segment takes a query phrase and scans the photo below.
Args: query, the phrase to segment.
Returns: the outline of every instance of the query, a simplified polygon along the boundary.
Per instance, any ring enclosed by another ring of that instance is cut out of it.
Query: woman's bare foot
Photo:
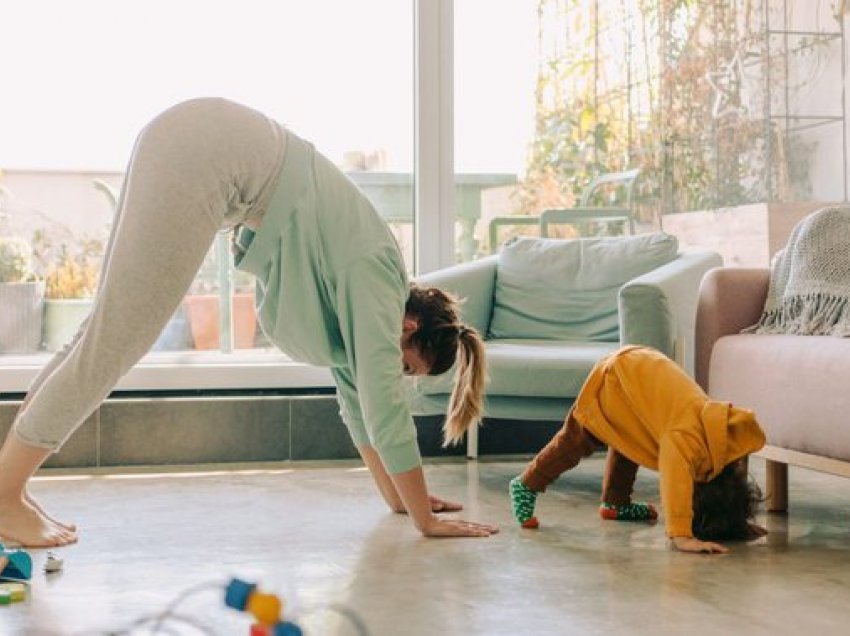
[[[55,547],[74,543],[77,539],[76,533],[64,527],[53,522],[23,499],[15,500],[0,500],[0,536],[5,541],[18,544],[24,547]]]
[[[76,532],[77,528],[76,524],[72,523],[65,523],[58,520],[48,513],[28,491],[25,491],[24,495],[25,497],[25,501],[41,515],[54,524],[70,532]]]

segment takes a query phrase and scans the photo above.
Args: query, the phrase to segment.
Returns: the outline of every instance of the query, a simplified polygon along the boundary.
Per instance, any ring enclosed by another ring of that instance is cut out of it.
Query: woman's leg
[[[81,324],[72,339],[63,346],[48,362],[39,372],[28,388],[26,396],[19,410],[23,411],[38,392],[43,383],[64,360],[80,339],[86,328],[89,321],[89,315]],[[101,272],[107,268],[113,250],[115,231],[122,213],[127,180],[123,180],[120,197],[119,198],[111,225],[112,229],[106,246],[101,264]],[[27,489],[24,493],[25,501],[39,513],[51,522],[60,526],[64,529],[73,532],[77,529],[74,523],[64,523],[56,519],[46,512]],[[13,434],[10,428],[9,435]]]
[[[0,536],[31,546],[64,544],[74,540],[76,536],[50,520],[26,500],[25,487],[30,477],[52,451],[56,450],[108,394],[121,376],[147,352],[178,305],[200,266],[226,214],[238,176],[217,158],[234,144],[215,117],[222,104],[217,100],[200,100],[191,109],[177,107],[161,115],[145,129],[139,139],[125,179],[125,193],[113,228],[100,285],[89,319],[73,345],[37,381],[0,453]]]

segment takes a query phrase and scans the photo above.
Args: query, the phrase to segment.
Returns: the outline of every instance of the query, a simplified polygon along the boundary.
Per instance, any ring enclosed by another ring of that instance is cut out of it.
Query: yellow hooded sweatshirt
[[[595,437],[639,465],[659,471],[661,502],[664,509],[668,536],[692,537],[692,505],[694,482],[707,482],[717,476],[725,466],[761,448],[765,443],[765,436],[752,411],[735,407],[728,403],[711,400],[685,372],[656,350],[645,347],[627,346],[615,352],[596,365],[587,379],[574,407],[574,417]]]

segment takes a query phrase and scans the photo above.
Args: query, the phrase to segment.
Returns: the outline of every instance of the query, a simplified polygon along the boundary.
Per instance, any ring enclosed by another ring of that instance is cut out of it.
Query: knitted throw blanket
[[[795,226],[785,248],[778,253],[772,262],[768,293],[763,313],[758,323],[743,330],[743,333],[850,336],[850,206],[824,208],[809,215]]]

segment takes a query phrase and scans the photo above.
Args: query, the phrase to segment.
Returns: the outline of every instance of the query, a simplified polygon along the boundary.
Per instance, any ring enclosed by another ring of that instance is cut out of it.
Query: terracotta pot
[[[196,350],[202,350],[218,349],[220,345],[219,330],[219,295],[208,295],[187,295],[184,299],[184,306],[189,317],[190,327]],[[255,299],[253,293],[234,294],[233,301],[234,347],[238,349],[253,348],[254,344],[256,325]]]

